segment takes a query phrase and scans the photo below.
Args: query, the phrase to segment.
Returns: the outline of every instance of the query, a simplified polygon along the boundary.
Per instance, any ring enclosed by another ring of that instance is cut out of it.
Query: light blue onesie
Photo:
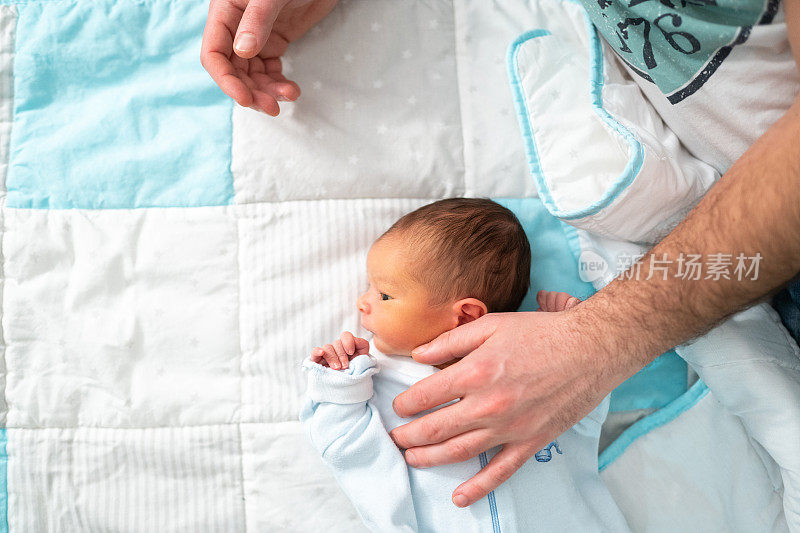
[[[370,530],[381,533],[421,531],[440,532],[511,532],[552,531],[607,532],[628,531],[625,520],[598,474],[598,442],[601,426],[608,409],[608,397],[586,417],[529,460],[507,481],[487,496],[467,508],[457,508],[450,498],[456,487],[474,475],[500,448],[495,449],[465,462],[422,469],[409,467],[388,434],[390,430],[411,420],[398,417],[392,407],[393,399],[416,382],[436,371],[435,367],[418,363],[409,357],[385,355],[371,349],[371,355],[356,356],[343,372],[306,360],[302,364],[308,375],[308,389],[300,417],[313,444],[333,471],[338,482]]]

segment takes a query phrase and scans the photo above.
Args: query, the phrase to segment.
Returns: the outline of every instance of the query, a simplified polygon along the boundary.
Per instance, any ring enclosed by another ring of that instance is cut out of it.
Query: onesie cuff
[[[303,370],[308,373],[308,384],[305,396],[316,402],[323,402],[341,404],[348,404],[361,403],[370,399],[373,395],[372,375],[378,371],[376,358],[368,354],[362,354],[351,360],[347,369],[341,370],[336,370],[311,361],[310,357],[305,359],[302,364]]]

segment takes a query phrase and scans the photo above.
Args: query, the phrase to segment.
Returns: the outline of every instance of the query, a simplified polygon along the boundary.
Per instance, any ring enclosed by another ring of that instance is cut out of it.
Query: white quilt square
[[[271,424],[242,424],[242,435],[244,491],[247,495],[246,514],[248,531],[261,532],[291,531],[296,532],[357,533],[367,531],[355,509],[346,496],[338,486],[332,473],[309,442],[299,421]]]
[[[283,61],[285,75],[299,84],[303,93],[296,103],[282,103],[280,116],[273,117],[239,106],[234,106],[232,160],[236,203],[337,198],[440,197],[464,194],[464,165],[456,66],[453,9],[450,2],[419,2],[415,0],[371,0],[367,2],[340,2],[327,18],[290,47]]]
[[[6,343],[8,427],[133,426],[156,426],[230,422],[236,419],[240,398],[238,321],[237,226],[228,208],[200,208],[81,211],[77,210],[5,210],[3,322]]]
[[[305,390],[305,376],[299,365],[313,347],[334,341],[344,329],[360,335],[372,335],[361,327],[355,299],[367,288],[366,255],[372,243],[402,215],[431,201],[414,199],[354,199],[350,200],[305,201],[240,205],[235,207],[240,215],[241,312],[243,391],[243,421],[297,421],[302,395]]]
[[[233,424],[175,428],[130,428],[126,429],[86,428],[8,429],[8,531],[32,532],[37,531],[74,532],[96,531],[111,532],[181,532],[192,531],[234,533],[246,530],[238,427]]]

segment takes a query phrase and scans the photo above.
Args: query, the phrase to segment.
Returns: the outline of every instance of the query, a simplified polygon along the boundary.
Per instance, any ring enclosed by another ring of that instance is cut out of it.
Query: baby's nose
[[[357,307],[360,312],[364,313],[368,313],[369,311],[369,306],[366,302],[366,300],[363,294],[357,299]]]

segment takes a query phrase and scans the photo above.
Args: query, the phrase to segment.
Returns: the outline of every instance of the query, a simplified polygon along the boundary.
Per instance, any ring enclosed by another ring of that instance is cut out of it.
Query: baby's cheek
[[[376,331],[373,340],[376,349],[382,353],[393,354],[401,354],[405,349],[405,344],[409,341],[405,336],[405,329],[391,328],[391,331]]]
[[[405,324],[396,339],[397,347],[409,352],[418,346],[425,343],[429,340],[427,331],[430,327],[430,324],[422,323],[412,323],[410,322]]]

